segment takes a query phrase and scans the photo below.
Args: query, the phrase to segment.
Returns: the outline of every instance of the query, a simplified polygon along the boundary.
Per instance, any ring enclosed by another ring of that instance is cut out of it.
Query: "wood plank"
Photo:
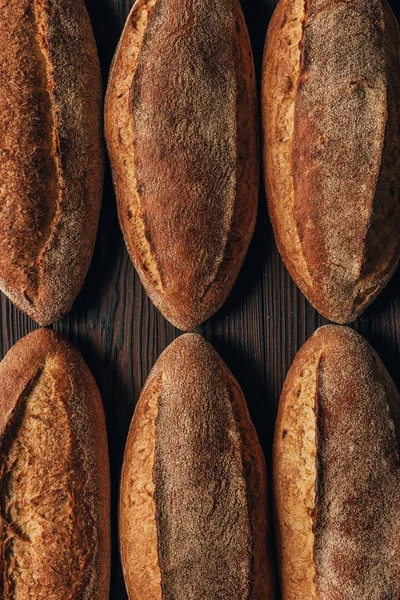
[[[105,191],[98,238],[94,257],[86,283],[70,314],[54,327],[79,348],[91,368],[101,391],[107,416],[112,476],[113,500],[113,553],[111,599],[126,600],[117,544],[117,499],[120,471],[126,437],[136,400],[149,371],[159,355],[180,333],[162,317],[149,301],[128,258],[119,229],[110,175],[107,170]],[[284,378],[296,352],[318,326],[327,323],[308,303],[288,276],[276,250],[268,217],[264,193],[262,191],[256,232],[240,277],[227,303],[215,316],[196,330],[210,341],[226,362],[242,386],[266,454],[269,461],[276,408]],[[383,293],[354,325],[378,351],[396,383],[400,388],[399,349],[400,330],[399,271]],[[101,56],[103,76],[106,81],[111,59],[126,17],[132,4],[130,0],[87,0]],[[275,0],[241,0],[253,44],[257,73],[259,79],[265,33]],[[15,309],[2,294],[0,301],[1,336],[0,343],[0,359],[15,342],[35,327],[34,323]],[[398,17],[400,10],[392,0],[392,5]]]

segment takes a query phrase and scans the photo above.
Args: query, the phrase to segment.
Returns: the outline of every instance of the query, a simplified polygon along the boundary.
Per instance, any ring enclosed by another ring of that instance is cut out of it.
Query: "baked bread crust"
[[[278,248],[289,273],[309,300],[322,315],[335,322],[346,323],[358,317],[384,287],[397,267],[400,255],[400,207],[399,194],[400,172],[400,147],[399,143],[400,103],[399,26],[386,0],[355,0],[351,2],[331,0],[280,0],[269,26],[264,56],[262,93],[265,183],[270,215]]]
[[[120,498],[120,546],[126,584],[130,600],[219,598],[266,600],[273,598],[274,587],[267,536],[268,528],[266,500],[267,496],[265,466],[261,448],[241,390],[226,366],[207,342],[197,334],[187,334],[179,338],[165,350],[150,373],[140,397],[130,429],[124,458]]]
[[[22,339],[13,347],[0,364],[0,507],[1,511],[0,576],[0,594],[2,598],[45,600],[50,597],[73,600],[105,600],[109,598],[110,554],[110,489],[107,438],[104,412],[99,392],[92,376],[79,352],[64,339],[49,330],[39,329]]]
[[[397,600],[400,593],[400,510],[399,429],[400,397],[380,359],[366,341],[352,329],[330,326],[320,328],[299,351],[290,370],[282,391],[276,426],[273,453],[273,481],[276,534],[283,600],[320,600],[335,598],[346,600]]]
[[[102,107],[102,87],[98,56],[89,18],[83,0],[8,0],[0,5],[0,38],[8,41],[0,47],[0,202],[0,287],[18,308],[42,325],[48,325],[68,313],[83,284],[93,254],[101,203],[103,180]]]
[[[129,16],[112,66],[106,99],[105,130],[118,206],[119,219],[128,251],[149,297],[166,318],[182,330],[192,329],[215,313],[226,300],[242,266],[254,229],[257,209],[259,177],[256,86],[251,46],[242,12],[238,0],[210,0],[197,2],[181,0],[137,0]]]

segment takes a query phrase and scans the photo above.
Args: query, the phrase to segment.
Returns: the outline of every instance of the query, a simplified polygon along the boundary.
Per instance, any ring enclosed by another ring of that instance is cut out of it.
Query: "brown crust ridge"
[[[399,454],[400,396],[378,356],[364,339],[350,328],[329,326],[320,328],[299,351],[290,370],[282,391],[276,427],[273,452],[273,480],[280,573],[284,600],[340,598],[344,600],[397,600],[400,593],[399,533],[400,529],[400,487]]]
[[[105,129],[118,205],[119,219],[128,251],[149,297],[166,318],[182,330],[190,330],[211,316],[226,300],[242,266],[255,226],[259,179],[256,88],[252,52],[243,14],[237,0],[186,1],[182,0],[137,0],[128,18],[111,70],[105,106]]]
[[[0,287],[18,308],[42,325],[47,325],[68,313],[83,284],[92,256],[97,230],[103,186],[102,101],[102,87],[99,62],[88,13],[82,0],[9,0],[0,4],[0,37],[9,41],[0,48],[1,71],[0,76],[0,201]]]
[[[110,486],[106,426],[101,398],[93,378],[80,353],[64,339],[50,330],[39,329],[19,341],[0,363],[0,450],[1,458],[0,481],[1,538],[0,549],[0,596],[8,600],[59,598],[74,600],[108,599],[110,568]]]
[[[263,113],[265,182],[270,215],[278,248],[291,276],[318,311],[333,322],[346,323],[358,317],[386,285],[398,265],[400,254],[399,224],[400,151],[399,136],[400,114],[400,47],[399,26],[386,0],[355,0],[351,2],[326,0],[280,0],[269,26],[264,56],[262,101]]]
[[[226,366],[207,342],[197,334],[187,334],[179,338],[165,350],[150,373],[140,397],[130,429],[125,453],[121,486],[120,511],[120,539],[122,560],[129,599],[160,599],[228,598],[246,600],[264,600],[274,598],[274,586],[268,537],[266,474],[263,454],[241,390]],[[140,546],[145,548],[144,556],[138,557],[134,551]]]

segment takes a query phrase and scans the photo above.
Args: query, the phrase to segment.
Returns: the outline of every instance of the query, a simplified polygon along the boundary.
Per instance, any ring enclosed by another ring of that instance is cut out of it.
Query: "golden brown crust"
[[[104,414],[99,392],[91,374],[78,351],[65,340],[49,330],[39,329],[19,341],[6,356],[0,366],[0,441],[1,463],[0,505],[1,509],[1,553],[0,586],[1,596],[10,600],[41,599],[60,597],[66,600],[107,600],[109,593],[110,546],[110,491],[107,440]]]
[[[279,251],[291,275],[313,305],[330,320],[342,323],[354,320],[386,285],[397,266],[400,254],[398,230],[400,225],[399,178],[400,155],[399,148],[400,98],[399,28],[386,0],[327,1],[323,0],[280,0],[270,24],[266,42],[263,71],[263,91],[264,167],[269,210]]]
[[[126,586],[130,600],[162,600],[161,577],[158,561],[158,545],[155,515],[156,511],[154,497],[155,488],[153,478],[155,443],[155,425],[157,416],[160,385],[160,377],[149,379],[142,392],[140,400],[135,410],[135,415],[130,428],[126,445],[121,480],[119,517],[120,549]]]
[[[112,67],[106,99],[105,128],[118,204],[120,222],[128,250],[150,298],[169,320],[181,329],[191,329],[212,315],[225,301],[238,275],[254,230],[257,206],[258,185],[257,109],[254,71],[251,48],[243,15],[238,0],[218,0],[218,10],[209,3],[178,0],[137,0],[129,17]]]
[[[315,580],[313,518],[315,505],[316,465],[316,428],[315,409],[317,390],[317,373],[320,356],[318,352],[309,351],[305,357],[304,347],[298,363],[294,362],[283,388],[275,429],[273,452],[273,481],[276,542],[280,575],[282,600],[317,600]]]
[[[1,71],[0,76],[0,201],[0,287],[18,307],[43,326],[49,324],[68,312],[84,281],[93,252],[100,209],[103,180],[103,156],[101,128],[102,89],[99,62],[89,18],[82,0],[10,0],[0,3],[0,37],[9,41],[0,48]]]
[[[340,598],[344,600],[365,600],[398,599],[400,591],[399,533],[400,527],[400,477],[398,452],[400,397],[378,356],[361,336],[348,328],[330,326],[319,329],[298,353],[290,370],[281,396],[273,449],[273,472],[278,548],[283,596],[284,600]]]
[[[142,598],[176,599],[207,598],[228,598],[245,600],[265,600],[273,598],[274,587],[267,539],[266,480],[263,455],[240,388],[220,358],[204,339],[197,335],[189,334],[177,339],[161,356],[150,374],[140,397],[130,429],[124,461],[121,489],[120,520],[121,553],[128,593],[131,600]],[[134,551],[140,543],[145,549],[145,556],[138,558]],[[145,571],[146,557],[150,558],[150,575]]]

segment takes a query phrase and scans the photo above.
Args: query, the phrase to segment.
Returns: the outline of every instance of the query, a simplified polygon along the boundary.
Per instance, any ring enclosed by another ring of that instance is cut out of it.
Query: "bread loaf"
[[[217,598],[233,600],[268,600],[274,598],[267,536],[266,481],[263,454],[241,390],[226,366],[207,342],[198,335],[188,334],[179,338],[164,351],[151,372],[140,397],[130,429],[124,459],[120,497],[120,545],[126,584],[130,600],[213,600]]]
[[[400,254],[400,203],[399,199],[400,159],[399,137],[400,103],[399,28],[386,0],[357,0],[347,1],[325,0],[280,0],[269,27],[264,58],[262,99],[263,113],[265,178],[269,209],[278,248],[290,274],[316,309],[330,320],[340,323],[350,322],[360,315],[387,283],[397,266]]]
[[[189,330],[211,316],[225,301],[238,275],[254,230],[257,206],[259,172],[258,157],[256,93],[252,53],[245,22],[238,0],[137,0],[127,21],[111,70],[105,107],[105,130],[118,206],[119,219],[129,253],[150,298],[167,319],[182,330]]]
[[[89,19],[83,0],[0,0],[0,217],[0,288],[18,307],[41,325],[48,325],[67,313],[83,284],[93,253],[101,201],[103,178],[103,154],[101,132],[101,108],[102,92],[98,57]]]
[[[277,542],[283,600],[397,600],[400,596],[400,537],[399,394],[377,355],[362,337],[349,328],[329,326],[319,329],[297,354],[284,386],[279,407],[273,451],[273,472]]]
[[[0,364],[0,592],[0,597],[5,600],[54,600],[108,600],[110,560],[109,469],[105,420],[100,396],[93,378],[80,354],[68,342],[49,330],[39,329],[17,343]]]

